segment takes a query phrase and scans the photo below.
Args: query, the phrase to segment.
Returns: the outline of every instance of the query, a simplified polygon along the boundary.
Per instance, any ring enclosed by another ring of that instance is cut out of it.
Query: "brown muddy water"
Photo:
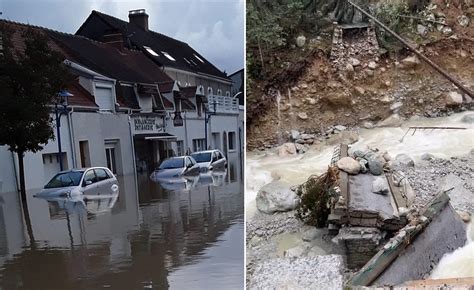
[[[28,192],[28,204],[31,227],[29,231],[17,193],[0,194],[0,289],[200,289],[242,289],[244,284],[244,198],[241,165],[237,162],[230,162],[227,172],[216,176],[202,176],[197,180],[188,181],[184,184],[163,185],[152,181],[145,175],[119,177],[120,191],[118,197],[108,197],[86,200],[77,198],[69,199],[46,200],[32,197],[38,190]]]

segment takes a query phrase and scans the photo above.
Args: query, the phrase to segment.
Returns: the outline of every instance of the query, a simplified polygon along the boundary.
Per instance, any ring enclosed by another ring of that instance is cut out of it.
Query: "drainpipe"
[[[74,110],[74,107],[71,107],[71,109],[68,114],[67,116],[68,120],[68,125],[70,142],[71,148],[72,166],[73,168],[77,168],[77,162],[75,146],[74,130],[73,123],[72,114]]]
[[[11,152],[12,157],[12,161],[15,175],[15,183],[17,192],[19,192],[19,187],[18,174],[17,170],[16,165],[15,155],[14,152]]]
[[[185,140],[185,144],[184,153],[185,155],[188,149],[188,140],[187,125],[187,121],[186,112],[183,112],[184,118]]]
[[[134,147],[134,141],[132,129],[131,118],[132,111],[133,110],[129,109],[128,116],[129,129],[131,145],[133,161],[133,173],[135,185],[135,191],[136,193],[135,195],[137,206],[136,208],[137,214],[138,219],[140,215],[138,204],[139,204],[138,189],[138,179],[137,175],[136,158]]]

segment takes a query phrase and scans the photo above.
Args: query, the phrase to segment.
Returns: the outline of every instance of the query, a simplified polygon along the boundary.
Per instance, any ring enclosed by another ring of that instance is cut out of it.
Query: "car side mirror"
[[[92,184],[92,181],[88,180],[86,180],[85,182],[84,180],[84,185],[87,186]]]

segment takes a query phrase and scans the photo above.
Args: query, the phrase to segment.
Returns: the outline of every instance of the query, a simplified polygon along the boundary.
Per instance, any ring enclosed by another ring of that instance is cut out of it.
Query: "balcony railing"
[[[210,95],[206,97],[208,101],[207,106],[208,111],[213,112],[214,112],[214,103],[215,105],[215,112],[218,113],[239,113],[239,99],[226,96]]]

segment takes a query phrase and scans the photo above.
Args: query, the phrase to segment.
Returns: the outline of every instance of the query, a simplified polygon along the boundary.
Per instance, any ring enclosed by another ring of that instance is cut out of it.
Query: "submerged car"
[[[56,196],[63,197],[79,195],[105,195],[109,194],[112,195],[117,193],[119,188],[117,179],[109,169],[104,167],[91,167],[93,168],[79,169],[73,169],[60,172],[53,177],[35,197],[52,197]]]
[[[150,177],[157,180],[177,178],[179,177],[193,175],[199,175],[199,167],[196,162],[192,157],[188,156],[181,156],[179,157],[174,157],[166,159],[162,162],[158,169],[153,172]]]
[[[193,153],[191,155],[196,161],[200,167],[201,171],[214,170],[224,170],[227,166],[227,161],[221,151],[217,150],[208,150],[206,151],[201,151]]]

